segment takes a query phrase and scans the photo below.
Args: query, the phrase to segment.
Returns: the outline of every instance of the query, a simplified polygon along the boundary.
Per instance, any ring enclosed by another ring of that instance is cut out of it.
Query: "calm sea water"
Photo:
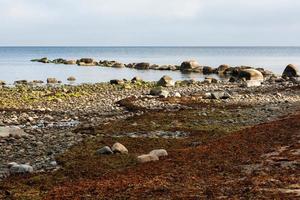
[[[34,63],[29,61],[34,58],[48,57],[50,59],[60,58],[71,59],[76,59],[84,57],[90,57],[99,60],[115,60],[126,63],[135,62],[149,62],[153,64],[180,64],[183,60],[196,59],[200,64],[216,67],[222,64],[228,64],[233,66],[246,65],[257,67],[262,67],[272,71],[280,75],[287,64],[300,64],[300,47],[0,47],[0,79],[12,84],[16,80],[24,79],[29,80],[46,80],[47,77],[54,77],[65,82],[68,76],[75,76],[77,79],[76,83],[89,83],[109,81],[111,79],[120,79],[125,78],[129,79],[137,75],[146,80],[157,80],[162,76],[166,74],[171,76],[176,80],[193,78],[198,79],[203,79],[202,74],[183,74],[179,72],[164,71],[125,69],[127,68],[119,69],[100,67],[85,67],[61,65]]]

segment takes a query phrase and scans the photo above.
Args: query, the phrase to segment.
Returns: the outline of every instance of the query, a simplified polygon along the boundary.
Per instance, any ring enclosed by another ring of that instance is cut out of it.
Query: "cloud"
[[[81,45],[189,45],[216,45],[229,44],[233,45],[258,43],[275,44],[291,43],[300,45],[300,40],[298,36],[300,32],[299,12],[300,6],[300,0],[254,0],[248,1],[232,0],[106,0],[13,0],[0,0],[0,20],[1,18],[0,44],[26,44]]]

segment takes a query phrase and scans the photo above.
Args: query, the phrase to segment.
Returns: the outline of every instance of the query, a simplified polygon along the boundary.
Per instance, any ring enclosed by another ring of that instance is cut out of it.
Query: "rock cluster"
[[[164,157],[169,155],[168,154],[166,150],[164,149],[156,149],[158,150],[153,150],[148,154],[144,154],[137,157],[137,161],[140,163],[144,163],[154,161],[158,161],[160,157]]]
[[[97,154],[104,154],[108,155],[116,153],[124,154],[128,154],[128,150],[123,144],[116,142],[118,143],[112,144],[114,145],[110,148],[109,146],[105,146],[101,148],[96,151]]]

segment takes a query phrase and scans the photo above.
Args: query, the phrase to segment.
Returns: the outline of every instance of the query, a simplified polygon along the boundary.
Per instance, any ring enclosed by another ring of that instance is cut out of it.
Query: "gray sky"
[[[4,46],[9,45],[83,45],[106,46],[134,45],[197,46],[222,46],[263,45],[300,46],[300,0],[0,0],[0,45]]]

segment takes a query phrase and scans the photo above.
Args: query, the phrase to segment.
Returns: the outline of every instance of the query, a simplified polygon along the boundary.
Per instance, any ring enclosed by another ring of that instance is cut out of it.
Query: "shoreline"
[[[142,152],[142,144],[147,145],[144,151],[159,148],[165,148],[175,160],[175,153],[187,147],[181,143],[189,142],[197,147],[203,144],[209,144],[216,139],[229,136],[237,131],[241,131],[267,123],[273,123],[285,117],[294,115],[300,108],[300,83],[291,77],[276,77],[262,80],[260,73],[246,69],[246,74],[239,75],[233,82],[226,80],[206,79],[202,81],[185,80],[176,82],[166,75],[156,82],[147,82],[136,77],[131,80],[113,80],[109,83],[87,84],[71,86],[67,85],[32,87],[28,85],[21,84],[14,87],[0,87],[0,125],[9,129],[0,131],[9,134],[0,138],[0,146],[4,150],[0,152],[0,185],[5,184],[8,190],[19,190],[15,186],[15,178],[23,175],[12,175],[7,164],[11,162],[22,164],[28,164],[33,168],[33,173],[25,176],[28,181],[36,177],[49,179],[50,189],[57,186],[54,180],[57,173],[71,181],[70,174],[92,169],[91,166],[100,166],[112,173],[124,170],[129,166],[128,170],[167,162],[164,159],[140,166],[136,159]],[[130,146],[128,156],[122,157],[122,155],[103,156],[95,155],[96,150],[104,145],[111,145],[115,142],[121,142],[126,146]],[[75,167],[70,169],[70,165],[80,165],[79,169]],[[19,195],[27,195],[25,191],[17,193]],[[82,174],[78,178],[89,178]],[[260,84],[252,86],[253,81]],[[123,164],[114,164],[119,162],[123,159]],[[59,180],[59,184],[64,184],[63,180]],[[94,176],[101,178],[102,174]],[[112,169],[106,167],[112,165]]]

